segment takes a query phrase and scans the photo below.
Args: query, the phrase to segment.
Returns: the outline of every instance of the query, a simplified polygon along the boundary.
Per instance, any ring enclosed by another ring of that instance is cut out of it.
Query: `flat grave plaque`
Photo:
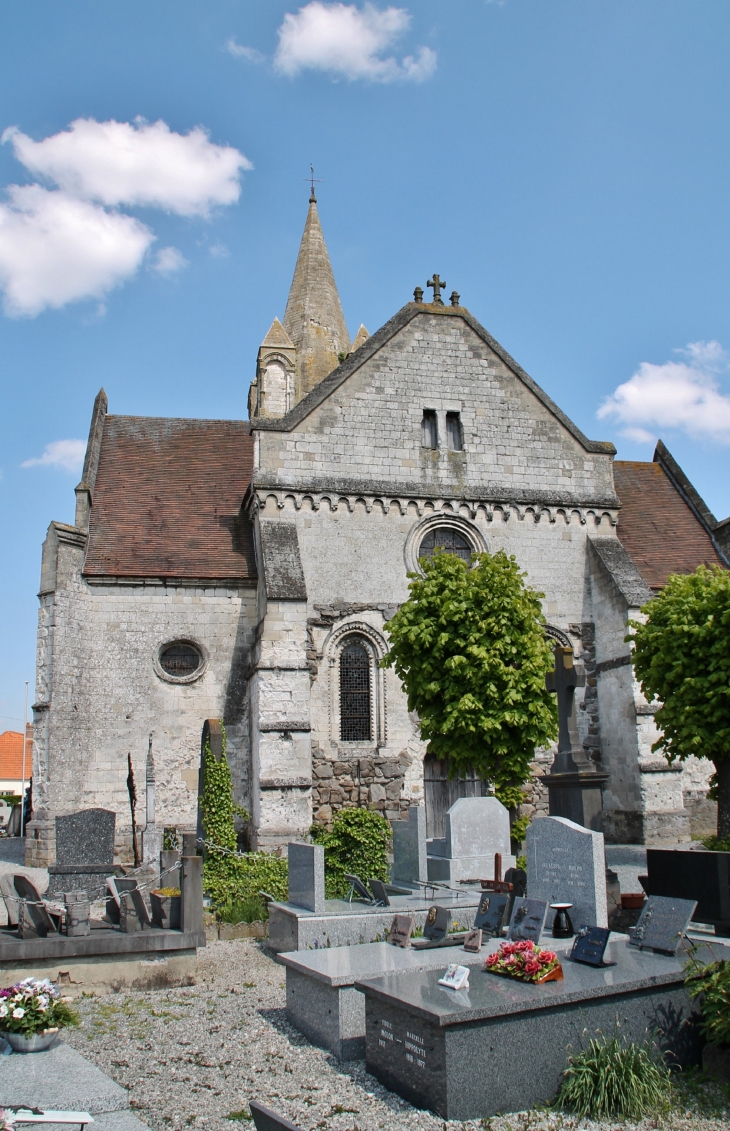
[[[467,932],[463,945],[463,949],[470,953],[480,953],[482,945],[482,929],[475,929]]]
[[[515,899],[507,937],[509,941],[529,940],[538,945],[543,930],[547,911],[547,901],[519,897]]]
[[[474,921],[474,929],[481,929],[485,935],[500,936],[509,902],[509,895],[485,891],[481,897]]]
[[[367,882],[376,902],[381,906],[386,907],[390,907],[390,900],[386,890],[385,885],[382,881],[375,879],[371,879]]]
[[[602,967],[615,966],[616,962],[604,962],[604,956],[610,935],[610,929],[593,926],[581,926],[578,930],[572,948],[568,957],[573,961],[596,967]]]
[[[412,916],[404,915],[395,915],[392,921],[388,936],[389,943],[402,948],[409,948],[412,933],[414,926],[414,920]]]
[[[675,955],[697,906],[697,901],[658,896],[649,896],[636,926],[630,934],[631,945],[668,954]]]

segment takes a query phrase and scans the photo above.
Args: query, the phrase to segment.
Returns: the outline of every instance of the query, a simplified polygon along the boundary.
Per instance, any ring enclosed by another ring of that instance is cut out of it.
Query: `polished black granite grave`
[[[682,959],[638,950],[622,940],[609,944],[605,958],[616,966],[597,968],[563,960],[564,981],[532,985],[493,975],[472,966],[469,990],[453,991],[437,985],[443,970],[392,974],[355,983],[366,999],[366,1057],[368,1070],[382,1083],[417,1106],[431,1109],[446,1120],[469,1120],[522,1110],[553,1100],[568,1056],[600,1032],[612,1036],[618,1023],[623,1038],[642,1042],[647,1033],[661,1032],[660,1043],[682,1067],[699,1062],[696,1008],[685,991]],[[707,947],[700,947],[699,960],[709,961]]]

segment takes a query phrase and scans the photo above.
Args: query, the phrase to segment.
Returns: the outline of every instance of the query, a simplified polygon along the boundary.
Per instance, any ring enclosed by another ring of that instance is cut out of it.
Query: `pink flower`
[[[540,966],[539,962],[533,959],[529,961],[525,964],[525,973],[529,975],[534,975],[540,971]]]
[[[514,949],[519,952],[533,952],[534,946],[532,942],[528,940],[521,940],[514,945]]]
[[[486,957],[486,964],[488,967],[496,965],[500,960],[500,953],[496,952],[491,954]]]
[[[540,952],[538,958],[539,962],[543,964],[549,964],[555,961],[557,957],[556,953],[548,950],[544,950]]]

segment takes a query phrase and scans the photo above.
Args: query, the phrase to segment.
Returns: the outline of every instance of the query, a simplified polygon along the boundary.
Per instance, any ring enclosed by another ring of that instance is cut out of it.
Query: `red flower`
[[[525,964],[525,973],[529,975],[534,975],[540,971],[540,966],[539,962],[533,959],[529,961]]]
[[[549,964],[555,961],[557,957],[556,953],[548,950],[542,950],[538,957],[540,963],[545,964]]]
[[[501,947],[501,955],[505,956],[513,954],[516,949],[518,944],[510,943],[503,943]]]
[[[534,945],[531,941],[527,940],[521,940],[515,944],[514,949],[520,952],[532,952],[534,949]]]
[[[492,966],[499,962],[500,958],[500,953],[496,952],[491,954],[486,957],[486,966]]]

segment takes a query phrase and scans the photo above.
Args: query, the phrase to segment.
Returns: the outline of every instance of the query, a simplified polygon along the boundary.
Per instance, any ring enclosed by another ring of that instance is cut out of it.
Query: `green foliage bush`
[[[663,590],[641,611],[646,614],[646,623],[631,622],[635,647],[633,658],[636,674],[648,699],[658,698],[662,702],[655,716],[660,735],[651,750],[663,752],[670,762],[694,755],[712,760],[716,767],[711,791],[718,804],[718,838],[723,840],[730,836],[730,571],[700,566],[692,575],[671,575]]]
[[[411,574],[410,597],[386,626],[392,645],[382,664],[395,669],[407,694],[409,710],[417,712],[422,736],[437,757],[450,759],[452,768],[475,769],[480,777],[491,782],[498,798],[509,808],[523,803],[522,786],[529,778],[535,748],[549,744],[557,734],[556,698],[545,688],[545,674],[555,666],[550,644],[545,635],[540,593],[527,587],[515,558],[503,552],[474,554],[472,566],[453,554],[437,551],[432,558],[419,561],[424,575]]]
[[[724,1047],[730,1047],[730,963],[726,960],[719,960],[706,964],[698,963],[693,953],[685,967],[687,975],[686,984],[691,997],[700,997],[700,1011],[701,1015],[700,1030],[710,1043]]]
[[[392,836],[388,821],[377,811],[359,808],[347,808],[339,811],[334,817],[331,832],[322,825],[313,826],[310,833],[313,843],[324,845],[325,867],[325,892],[327,898],[343,898],[350,887],[344,873],[358,875],[365,883],[372,878],[384,881],[389,879],[387,852]]]
[[[561,1086],[553,1106],[571,1112],[580,1119],[599,1120],[609,1118],[639,1120],[648,1115],[668,1109],[671,1094],[670,1073],[656,1050],[650,1046],[621,1042],[615,1036],[609,1040],[604,1037],[593,1039],[578,1055],[569,1058]]]

